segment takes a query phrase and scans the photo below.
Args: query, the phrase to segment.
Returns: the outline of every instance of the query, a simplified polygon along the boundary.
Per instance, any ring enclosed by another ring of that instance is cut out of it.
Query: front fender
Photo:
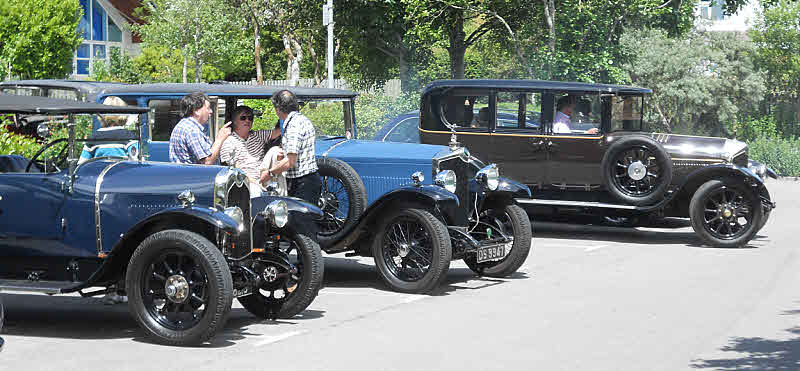
[[[673,193],[674,197],[680,199],[684,198],[688,200],[699,186],[712,179],[716,179],[726,176],[731,176],[739,178],[743,178],[745,182],[753,187],[761,197],[764,204],[774,206],[769,193],[762,178],[746,167],[739,166],[732,164],[714,164],[697,169],[688,174],[682,183],[678,186],[677,191]],[[665,202],[671,200],[671,198],[665,200]]]
[[[530,199],[532,194],[528,186],[510,179],[502,177],[500,177],[498,187],[495,191],[486,191],[483,201],[483,207],[489,204],[496,208],[504,207],[511,204],[517,204],[516,199]],[[476,181],[472,180],[475,184],[470,186],[471,188],[478,187],[482,189],[484,187]]]
[[[321,218],[323,214],[322,210],[318,207],[299,198],[275,196],[261,196],[259,197],[251,198],[251,213],[254,220],[256,215],[261,212],[264,211],[267,205],[276,200],[282,200],[287,203],[287,207],[290,212],[294,212],[302,214],[307,214],[316,218]]]
[[[266,241],[266,237],[275,231],[283,231],[299,233],[313,238],[317,232],[317,227],[314,221],[321,219],[323,215],[322,210],[318,207],[298,198],[275,196],[262,196],[251,199],[253,243],[253,247],[262,247]],[[273,225],[263,212],[270,203],[277,200],[281,200],[285,202],[289,211],[289,219],[287,225],[283,228],[279,230]]]

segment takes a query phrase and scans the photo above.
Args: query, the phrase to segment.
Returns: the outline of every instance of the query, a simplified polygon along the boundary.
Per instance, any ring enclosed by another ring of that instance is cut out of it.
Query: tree
[[[765,9],[759,16],[749,35],[757,46],[756,59],[759,66],[766,74],[770,89],[769,93],[775,103],[787,102],[792,108],[795,122],[800,122],[800,4],[796,1],[780,0]]]
[[[461,79],[465,78],[465,51],[487,34],[492,33],[507,35],[511,39],[515,39],[514,30],[524,22],[529,21],[531,8],[529,1],[521,0],[438,0],[434,1],[420,0],[403,0],[407,7],[406,16],[409,22],[414,25],[411,31],[423,41],[444,40],[445,47],[450,57],[450,61],[452,78]]]
[[[183,82],[187,81],[189,58],[194,61],[195,83],[200,81],[204,63],[215,63],[231,52],[239,52],[231,40],[238,40],[234,19],[239,16],[237,10],[232,8],[222,0],[206,0],[202,1],[180,0],[145,0],[137,11],[137,15],[146,22],[141,25],[132,25],[133,30],[141,36],[145,44],[162,46],[168,49],[175,49],[180,50],[184,59],[183,76]]]
[[[680,38],[671,38],[662,30],[627,31],[620,42],[631,60],[623,66],[634,85],[648,87],[654,92],[646,104],[649,109],[645,120],[652,129],[673,132],[727,136],[729,132],[728,127],[742,117],[755,111],[764,94],[765,86],[763,75],[755,71],[752,55],[755,49],[751,42],[734,33],[692,33]]]
[[[13,76],[25,79],[52,78],[64,78],[72,72],[72,61],[74,53],[82,41],[78,30],[78,23],[82,13],[78,0],[49,1],[45,0],[2,0],[0,4],[0,72],[9,79]]]

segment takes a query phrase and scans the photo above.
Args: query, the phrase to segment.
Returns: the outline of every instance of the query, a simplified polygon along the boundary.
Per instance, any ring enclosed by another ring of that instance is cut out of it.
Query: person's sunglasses
[[[239,117],[240,120],[244,120],[253,121],[254,117],[253,115],[247,116],[248,115],[243,115]]]

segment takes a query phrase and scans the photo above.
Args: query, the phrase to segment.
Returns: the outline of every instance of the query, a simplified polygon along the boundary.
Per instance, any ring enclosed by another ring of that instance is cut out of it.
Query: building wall
[[[741,9],[736,13],[732,15],[724,15],[722,6],[719,1],[700,0],[695,9],[696,18],[698,18],[696,23],[699,29],[707,31],[728,32],[746,32],[752,25],[760,8],[760,1],[750,1]]]

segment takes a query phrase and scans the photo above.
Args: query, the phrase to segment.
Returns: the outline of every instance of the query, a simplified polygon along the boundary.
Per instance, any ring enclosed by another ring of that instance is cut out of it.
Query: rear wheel
[[[486,230],[490,229],[497,233],[511,237],[511,241],[506,244],[506,255],[502,260],[477,263],[476,254],[471,254],[463,259],[469,268],[479,275],[499,278],[506,277],[517,271],[527,259],[531,247],[532,235],[532,229],[530,221],[524,210],[516,205],[508,205],[501,209],[490,209],[483,212],[480,218],[481,223],[476,229],[477,239],[480,241],[488,238]]]
[[[325,247],[339,240],[349,228],[357,222],[358,218],[365,210],[367,203],[366,191],[359,175],[346,163],[337,159],[325,157],[317,160],[322,183],[319,205],[323,212],[323,217],[319,224],[318,240],[321,246]]]
[[[699,187],[693,196],[690,203],[690,218],[693,229],[702,239],[706,244],[717,247],[736,247],[745,245],[753,238],[761,222],[763,211],[758,195],[739,180],[728,178],[724,178],[720,180],[710,180]]]
[[[426,293],[436,288],[444,278],[448,270],[452,254],[449,236],[446,226],[427,210],[409,208],[398,211],[390,215],[379,225],[377,237],[373,244],[373,255],[377,267],[383,281],[394,291],[419,294]]]
[[[165,230],[154,234],[145,239],[134,252],[126,273],[126,285],[129,298],[129,306],[134,317],[150,338],[160,343],[180,346],[200,344],[208,340],[219,330],[223,328],[231,307],[233,286],[231,275],[224,257],[217,247],[199,234],[183,230]]]
[[[262,277],[263,283],[253,295],[237,298],[243,307],[251,313],[259,317],[267,319],[282,318],[291,318],[305,310],[315,298],[323,283],[323,263],[319,245],[311,238],[301,234],[292,233],[281,235],[277,250],[272,252],[273,256],[257,259],[256,270]]]

